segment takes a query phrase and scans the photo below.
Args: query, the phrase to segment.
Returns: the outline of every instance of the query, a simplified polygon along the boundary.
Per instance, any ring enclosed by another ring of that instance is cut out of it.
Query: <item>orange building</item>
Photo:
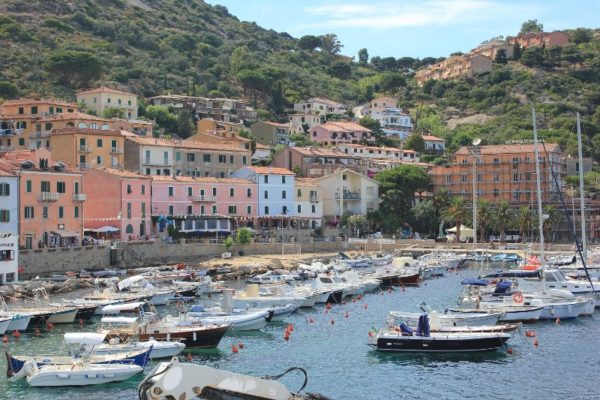
[[[21,248],[53,247],[61,247],[79,244],[82,238],[83,228],[83,203],[87,197],[82,192],[82,175],[71,170],[63,163],[52,161],[50,152],[45,149],[26,151],[16,151],[5,154],[0,160],[0,169],[13,173],[19,177],[19,212],[20,216],[19,233],[19,240]]]
[[[421,87],[426,81],[434,79],[438,80],[443,79],[455,79],[463,76],[472,77],[492,70],[492,59],[482,55],[469,55],[465,56],[452,56],[441,62],[416,71],[415,78]]]
[[[518,44],[522,47],[543,47],[562,46],[569,43],[569,35],[560,31],[553,32],[546,32],[528,33],[515,37],[508,38],[508,42],[511,44]]]
[[[245,129],[244,125],[240,123],[221,121],[216,120],[208,118],[197,120],[197,132],[200,133],[214,132],[215,131],[222,132],[226,132],[230,134],[236,134],[240,132]]]
[[[479,146],[476,166],[478,198],[494,202],[506,201],[514,205],[525,204],[536,204],[536,181],[534,144],[512,144],[503,145]],[[447,189],[454,195],[462,196],[468,201],[472,201],[473,191],[473,169],[474,155],[470,154],[469,147],[463,146],[453,154],[453,164],[433,167],[430,171],[434,190]],[[560,149],[557,144],[545,144],[549,156],[548,158],[540,144],[539,149],[542,202],[555,202],[558,198],[558,192],[549,169],[549,163],[557,175],[561,186],[566,173],[565,163]]]
[[[116,130],[104,130],[76,128],[66,128],[62,129],[55,129],[50,136],[50,147],[52,151],[53,158],[64,163],[70,167],[89,168],[104,167],[123,168],[124,164],[124,141],[125,136],[133,136],[135,135],[126,131]]]

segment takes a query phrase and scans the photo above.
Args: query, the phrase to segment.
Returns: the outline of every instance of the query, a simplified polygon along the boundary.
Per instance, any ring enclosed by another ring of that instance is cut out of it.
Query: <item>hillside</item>
[[[575,153],[575,111],[581,111],[586,142],[586,153],[600,162],[600,31],[580,29],[568,32],[576,42],[563,47],[524,52],[521,59],[494,64],[494,71],[476,78],[451,81],[430,81],[422,87],[417,87],[413,71],[440,60],[429,57],[420,60],[409,57],[368,57],[368,48],[359,53],[356,61],[338,54],[340,44],[334,34],[296,39],[287,34],[264,29],[253,23],[240,21],[221,6],[210,6],[199,0],[5,0],[0,3],[0,98],[24,96],[56,96],[73,100],[76,89],[99,84],[117,84],[144,97],[167,93],[213,96],[246,97],[255,102],[261,117],[269,118],[282,117],[283,109],[306,96],[324,96],[353,105],[370,99],[377,93],[398,96],[401,106],[410,111],[418,128],[446,138],[451,150],[477,136],[487,143],[500,143],[510,139],[531,138],[531,103],[536,103],[541,137],[559,142],[569,155]]]

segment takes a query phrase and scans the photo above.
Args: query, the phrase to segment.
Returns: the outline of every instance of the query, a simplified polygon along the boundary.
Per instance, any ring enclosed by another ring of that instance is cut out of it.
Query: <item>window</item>
[[[513,157],[512,162],[512,168],[514,169],[518,169],[519,165],[518,166],[519,162],[519,158],[517,157]]]
[[[117,140],[113,140],[115,139],[111,140],[111,147],[112,149],[116,149],[118,147]]]
[[[234,197],[235,195],[235,190],[234,188],[230,188],[229,191],[229,195],[230,197]]]
[[[282,199],[286,199],[286,192],[284,189],[282,192]]]
[[[7,183],[4,183],[0,184],[0,196],[10,196],[10,185]]]
[[[10,221],[10,210],[6,209],[0,209],[0,223],[9,223]]]
[[[66,186],[65,182],[57,182],[56,184],[57,188],[57,192],[60,193],[65,193],[66,191]]]
[[[499,174],[494,174],[494,182],[499,182]]]
[[[174,211],[174,209],[173,205],[169,205],[168,208],[168,215],[173,215]]]
[[[18,114],[23,115],[24,113],[24,109],[23,107],[19,107],[18,112]]]
[[[169,160],[168,153],[166,150],[165,152],[163,152],[164,163],[167,164],[168,164],[168,158]]]
[[[74,182],[74,192],[75,194],[79,194],[79,182]]]
[[[79,218],[79,208],[80,207],[76,206],[74,208],[74,218]]]
[[[132,193],[132,189],[130,184],[128,184],[127,187],[127,194],[131,194]]]
[[[285,184],[286,182],[286,178],[284,174],[282,177],[282,184]]]
[[[205,214],[205,207],[206,206],[202,205],[200,207],[200,214],[203,215]]]
[[[234,156],[232,155],[230,155],[230,163],[233,164],[234,162]]]
[[[467,182],[467,175],[461,175],[461,182]]]
[[[482,182],[483,180],[483,175],[479,174],[477,176],[477,180],[478,182]]]
[[[297,212],[300,213],[302,212],[301,205],[299,205],[301,204],[297,205]]]
[[[247,206],[247,214],[251,214],[252,212],[252,208],[251,206]]]
[[[101,139],[97,139],[97,146],[98,148],[102,148],[103,146],[103,140]]]
[[[264,199],[268,199],[268,190],[265,190],[264,193]]]
[[[214,187],[212,189],[212,196],[217,196],[217,189],[218,188]]]
[[[282,214],[285,215],[289,212],[288,211],[287,206],[282,206]]]
[[[193,153],[188,153],[186,154],[187,158],[187,161],[190,162],[194,162],[195,160],[195,154]]]
[[[31,114],[35,114],[34,115],[38,113],[38,107],[36,106],[32,106],[31,109]]]
[[[132,105],[132,101],[130,100],[128,100],[128,105],[131,106]]]
[[[526,175],[525,179],[527,180],[525,181],[531,181],[532,179],[532,173],[528,172],[524,175]]]
[[[312,208],[312,212],[313,214],[316,213],[316,207],[317,206],[313,205],[310,207]]]
[[[147,164],[151,163],[150,162],[151,157],[150,150],[146,150],[145,155],[145,161],[146,159],[145,163]]]
[[[64,208],[63,206],[59,206],[58,211],[58,218],[60,219],[64,218]]]
[[[188,187],[187,190],[187,194],[188,196],[192,196],[193,192],[193,188],[192,187]]]
[[[42,212],[42,217],[45,219],[49,218],[48,217],[48,207],[46,206],[44,206]]]
[[[268,175],[265,175],[264,178],[264,183],[267,184],[269,183],[268,177],[269,179]]]
[[[174,188],[173,186],[169,186],[168,189],[168,196],[172,197],[174,194]]]
[[[513,194],[514,201],[515,200],[519,200],[521,194],[519,189],[516,189]]]
[[[101,156],[97,156],[97,165],[103,165],[103,157]]]
[[[41,181],[41,192],[50,192],[51,190],[50,186],[50,182],[48,181]]]
[[[493,164],[496,165],[498,165],[500,162],[499,158],[494,158],[493,160]]]
[[[228,209],[228,213],[231,215],[236,215],[237,213],[237,207],[235,206],[229,206]]]
[[[514,173],[513,176],[513,180],[514,182],[518,182],[519,180],[519,175],[518,173]]]
[[[129,234],[133,234],[134,232],[134,230],[132,224],[128,224],[126,227],[126,233]]]
[[[192,215],[193,213],[193,206],[189,205],[191,206],[187,206],[187,213],[188,215]]]
[[[204,154],[203,157],[203,161],[206,162],[211,162],[211,155],[209,154]]]
[[[499,197],[499,191],[498,189],[494,189],[493,192],[493,196],[495,197]]]
[[[251,188],[247,188],[247,197],[251,197],[252,195],[252,190]]]
[[[111,103],[111,98],[108,98],[107,101],[107,103]]]
[[[300,197],[302,196],[302,192],[301,189],[298,189],[297,192],[297,196]]]
[[[266,206],[264,208],[264,213],[265,215],[269,215],[269,208],[270,207]]]
[[[219,155],[219,163],[226,163],[226,155]]]
[[[142,202],[141,205],[141,213],[142,218],[145,218],[146,216],[146,203]]]
[[[19,138],[18,141],[19,146],[24,146],[25,144],[25,138]]]
[[[450,175],[446,175],[446,182],[448,183],[452,182],[452,176]]]
[[[246,156],[242,156],[242,164],[245,165],[247,164],[247,158]]]
[[[217,214],[217,207],[218,206],[214,205],[212,207],[212,214],[214,214],[212,215]]]
[[[117,101],[120,106],[122,102],[120,98],[117,100]]]
[[[151,169],[150,168],[146,168],[146,175],[150,175],[151,173]]]
[[[26,192],[31,193],[32,191],[32,182],[31,180],[27,180],[26,183]]]

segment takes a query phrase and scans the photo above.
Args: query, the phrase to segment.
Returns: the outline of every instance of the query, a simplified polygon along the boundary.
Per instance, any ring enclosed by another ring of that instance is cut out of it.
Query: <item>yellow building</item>
[[[50,136],[50,146],[52,150],[52,156],[54,160],[61,161],[70,167],[89,168],[103,167],[118,168],[122,168],[124,164],[124,137],[129,135],[134,136],[134,134],[119,130],[103,130],[84,128],[67,128],[54,130]]]
[[[204,118],[197,121],[197,132],[199,133],[220,132],[224,132],[228,135],[235,135],[245,129],[244,125],[240,123],[227,122],[223,121],[219,121],[212,119],[208,119]]]
[[[98,88],[77,92],[77,102],[84,105],[84,109],[94,111],[99,117],[108,108],[118,108],[124,111],[123,117],[129,120],[132,119],[137,119],[138,114],[137,111],[138,107],[137,98],[135,94],[107,87],[100,87]]]

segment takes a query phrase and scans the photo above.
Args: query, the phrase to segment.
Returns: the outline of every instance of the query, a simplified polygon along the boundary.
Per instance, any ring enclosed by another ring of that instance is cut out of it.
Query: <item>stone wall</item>
[[[24,271],[19,274],[22,279],[26,279],[40,275],[46,275],[54,273],[59,273],[68,271],[93,270],[101,269],[110,267],[110,248],[107,246],[86,246],[82,247],[72,247],[43,249],[21,250],[19,253],[19,267]]]

